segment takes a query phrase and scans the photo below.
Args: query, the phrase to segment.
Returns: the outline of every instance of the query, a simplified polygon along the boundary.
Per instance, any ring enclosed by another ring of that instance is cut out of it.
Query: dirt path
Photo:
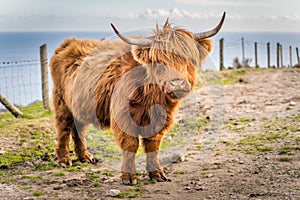
[[[152,199],[276,199],[291,199],[300,200],[300,70],[272,70],[247,70],[237,84],[229,85],[210,85],[195,91],[183,105],[177,120],[188,130],[185,118],[200,120],[203,126],[197,126],[191,137],[193,142],[188,146],[187,151],[181,154],[181,161],[166,166],[165,170],[173,182],[163,183],[152,183],[142,171],[140,175],[140,183],[136,186],[124,186],[120,183],[119,172],[103,163],[95,165],[79,165],[66,170],[56,168],[48,170],[32,170],[32,163],[26,163],[13,169],[1,169],[1,176],[11,181],[1,181],[0,188],[0,199],[115,199],[108,194],[111,189],[116,189],[122,192],[119,198]]]

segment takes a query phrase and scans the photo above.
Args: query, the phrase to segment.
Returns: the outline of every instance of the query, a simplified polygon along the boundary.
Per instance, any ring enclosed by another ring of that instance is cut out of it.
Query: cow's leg
[[[53,95],[53,102],[55,109],[56,112],[55,117],[57,132],[57,138],[56,153],[58,160],[59,164],[64,167],[68,165],[72,165],[72,161],[71,161],[69,149],[70,135],[72,131],[74,125],[74,121],[73,117],[71,113],[65,104],[64,101],[59,94],[55,94],[57,95]]]
[[[96,163],[97,160],[93,158],[93,155],[87,150],[85,137],[84,136],[85,126],[81,123],[76,120],[72,131],[72,137],[74,142],[75,150],[76,155],[79,161],[84,162]]]
[[[120,146],[122,150],[123,159],[122,163],[121,172],[121,177],[123,184],[128,185],[135,185],[137,182],[136,173],[135,156],[139,146],[139,141],[138,137],[135,137],[127,134],[123,132],[117,132],[116,135],[116,140],[117,142]]]
[[[159,147],[161,142],[162,136],[162,134],[155,134],[157,135],[147,138],[143,138],[143,142],[144,150],[146,154],[146,169],[149,174],[149,178],[151,179],[155,179],[159,182],[172,181],[168,178],[167,178],[163,170],[160,165],[158,158]]]

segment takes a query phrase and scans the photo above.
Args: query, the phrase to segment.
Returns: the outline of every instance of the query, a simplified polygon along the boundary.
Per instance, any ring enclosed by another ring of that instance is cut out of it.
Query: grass
[[[300,150],[300,146],[282,146],[284,147],[280,148],[278,153],[279,155],[288,154],[292,154],[292,151]]]
[[[271,151],[275,148],[271,146],[263,146],[261,147],[257,147],[257,150],[262,152]]]
[[[290,157],[288,157],[284,156],[286,157],[281,157],[280,156],[279,161],[284,162],[288,162],[292,160],[292,158]]]
[[[65,176],[65,173],[63,172],[57,172],[52,175],[54,176]]]
[[[205,72],[203,73],[203,77],[207,85],[216,85],[214,84],[221,85],[228,85],[235,84],[245,76],[246,72],[246,70],[244,69],[238,69],[234,70],[224,70],[220,72]]]
[[[101,174],[108,176],[113,176],[114,174],[114,172],[113,171],[105,170],[101,172],[103,173]]]
[[[98,182],[93,182],[92,185],[94,187],[100,187],[101,184]]]
[[[54,146],[54,135],[52,131],[47,124],[49,124],[49,119],[52,114],[48,111],[44,110],[41,102],[36,103],[19,109],[24,113],[24,118],[14,118],[9,112],[1,113],[0,116],[0,136],[7,142],[3,143],[5,149],[12,149],[9,147],[17,145],[18,147],[17,149],[5,151],[0,157],[0,167],[8,168],[13,166],[19,163],[21,163],[35,159],[41,159],[49,152],[53,152]],[[52,155],[50,154],[46,156],[48,156],[49,160],[53,160]],[[38,169],[42,168],[42,166],[34,166]]]
[[[284,138],[288,136],[290,134],[287,132],[283,133],[279,132],[272,132],[270,133],[261,134],[255,135],[246,135],[245,138],[241,139],[237,142],[237,146],[235,146],[231,149],[233,150],[240,151],[244,151],[244,152],[249,154],[253,153],[257,151],[262,152],[272,151],[275,148],[269,144],[272,144],[275,140]]]
[[[178,170],[173,173],[175,174],[185,174],[185,172],[181,170]]]
[[[282,119],[278,118],[273,120],[266,119],[260,119],[260,126],[263,133],[253,134],[247,134],[241,139],[236,142],[232,146],[231,144],[231,149],[235,151],[241,151],[250,154],[257,152],[261,152],[261,153],[270,151],[274,152],[278,152],[279,155],[286,155],[284,154],[292,155],[295,153],[292,153],[300,148],[298,144],[300,140],[297,133],[300,129],[299,126],[300,120],[300,116],[296,116],[290,119]],[[231,125],[232,127],[241,126],[246,122],[251,122],[256,120],[253,118],[245,118],[237,119],[231,118],[227,123]],[[282,146],[282,144],[285,140],[287,138],[296,144],[291,144],[287,146]],[[237,131],[233,127],[231,130]]]
[[[43,179],[43,177],[39,175],[35,176],[29,176],[26,175],[21,177],[23,179],[28,179],[32,180]]]
[[[78,167],[76,166],[72,166],[70,167],[64,168],[64,170],[71,172],[77,171],[81,171],[82,170]]]
[[[249,123],[257,120],[254,118],[230,118],[230,119],[226,121],[226,128],[229,130],[236,132],[241,132],[245,131],[246,128],[250,126]]]
[[[44,193],[41,191],[34,191],[32,194],[32,196],[37,197],[42,196]]]
[[[196,145],[196,149],[198,150],[202,150],[203,147],[200,145]]]
[[[204,167],[203,166],[202,171],[208,171],[210,169],[208,167]]]
[[[140,197],[142,193],[142,189],[141,186],[143,186],[139,184],[137,185],[133,188],[130,188],[125,191],[120,193],[116,198],[118,198],[125,199],[123,198],[130,199]],[[141,197],[144,198],[152,198],[149,196],[143,196],[145,197]]]

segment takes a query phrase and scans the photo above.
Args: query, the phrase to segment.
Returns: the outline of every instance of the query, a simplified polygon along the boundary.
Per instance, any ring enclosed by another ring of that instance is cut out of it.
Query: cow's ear
[[[204,39],[202,40],[196,40],[196,41],[198,44],[198,48],[200,56],[200,60],[203,62],[206,58],[212,51],[213,47],[213,43],[211,39]]]
[[[131,50],[134,60],[135,60],[139,63],[143,65],[145,65],[149,64],[149,48],[141,47],[137,46],[133,45],[135,46],[132,46],[132,50]]]

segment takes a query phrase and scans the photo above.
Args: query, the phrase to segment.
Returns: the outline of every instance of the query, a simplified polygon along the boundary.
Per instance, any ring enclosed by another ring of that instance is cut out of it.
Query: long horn
[[[131,45],[146,46],[150,46],[153,42],[153,40],[145,38],[131,38],[123,36],[116,28],[111,22],[111,25],[114,31],[118,36],[121,39],[125,42]]]
[[[198,33],[194,34],[195,39],[199,40],[211,37],[217,34],[221,28],[225,19],[226,12],[224,12],[221,20],[217,26],[213,29],[209,31]]]

